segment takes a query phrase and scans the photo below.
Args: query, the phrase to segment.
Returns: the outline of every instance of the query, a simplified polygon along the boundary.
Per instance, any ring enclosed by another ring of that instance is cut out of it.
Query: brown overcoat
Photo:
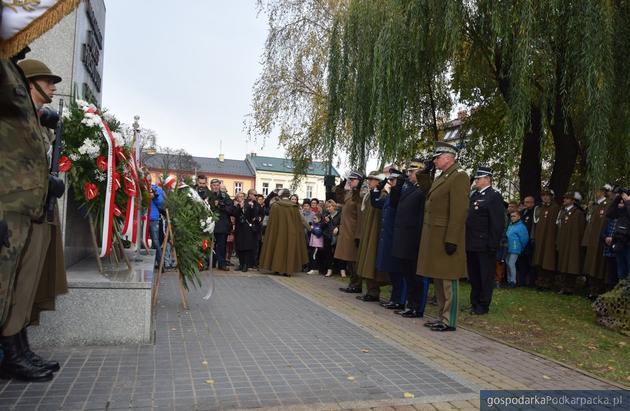
[[[361,198],[358,190],[346,190],[344,200],[341,211],[341,219],[334,258],[345,261],[353,262],[357,261],[357,248],[355,243],[356,233],[358,226],[358,217],[361,205]]]
[[[453,280],[466,277],[465,227],[468,208],[468,201],[470,190],[470,181],[467,173],[459,169],[456,163],[440,175],[433,183],[427,195],[417,268],[417,274],[427,277],[449,280]],[[455,244],[457,248],[454,254],[448,255],[445,250],[445,243]]]
[[[582,242],[582,246],[586,248],[583,273],[597,279],[606,280],[606,260],[603,256],[603,251],[604,243],[601,235],[603,228],[607,221],[606,214],[606,210],[609,204],[608,200],[604,199],[601,203],[593,203],[588,211],[587,218],[587,223]]]
[[[558,255],[558,264],[557,271],[561,273],[579,275],[582,269],[582,254],[581,243],[585,228],[585,220],[584,213],[578,206],[574,206],[569,210],[563,207],[559,212],[557,221],[558,227],[557,247]]]
[[[356,269],[359,276],[368,279],[372,279],[381,282],[389,282],[389,274],[375,270],[377,250],[379,238],[382,210],[372,206],[370,199],[370,192],[367,192],[363,197],[360,208],[357,233],[360,240],[357,259],[357,265]],[[382,195],[386,195],[383,191]]]
[[[303,266],[308,262],[308,257],[304,232],[303,220],[299,210],[299,206],[288,199],[281,199],[273,204],[270,210],[268,223],[264,235],[259,264],[261,268],[275,272],[288,274],[301,271]]]
[[[557,229],[556,220],[559,211],[559,207],[554,201],[548,205],[542,204],[536,207],[534,211],[534,224],[533,228],[534,250],[532,261],[532,265],[539,267],[545,270],[552,271],[556,271],[556,245]]]
[[[49,225],[51,232],[51,241],[45,257],[43,269],[31,313],[31,325],[37,325],[39,322],[39,315],[41,311],[46,311],[55,310],[55,300],[57,296],[68,293],[67,280],[63,250],[63,244],[59,220],[56,214],[54,223]]]

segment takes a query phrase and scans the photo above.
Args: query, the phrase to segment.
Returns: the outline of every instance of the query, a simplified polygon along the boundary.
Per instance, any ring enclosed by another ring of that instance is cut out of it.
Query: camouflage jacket
[[[47,149],[48,143],[41,127],[25,81],[19,69],[10,59],[0,59],[0,158],[0,214],[7,212],[18,213],[29,217],[34,220],[40,220],[43,216],[48,186],[48,171]]]

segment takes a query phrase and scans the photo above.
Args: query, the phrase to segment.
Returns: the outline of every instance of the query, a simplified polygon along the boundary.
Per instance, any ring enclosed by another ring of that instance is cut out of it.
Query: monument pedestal
[[[86,258],[68,268],[67,273],[69,293],[56,298],[56,311],[45,311],[41,313],[39,326],[29,328],[29,338],[33,346],[121,345],[126,344],[145,344],[153,342],[153,332],[151,298],[154,255],[141,255],[134,260],[134,253],[127,250],[129,258],[132,262],[132,271],[123,264],[118,267],[104,266],[104,274],[99,273],[94,257]]]

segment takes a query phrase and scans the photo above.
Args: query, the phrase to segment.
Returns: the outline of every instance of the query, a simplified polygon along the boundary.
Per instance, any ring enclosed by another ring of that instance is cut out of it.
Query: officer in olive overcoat
[[[452,331],[456,329],[459,294],[459,279],[466,276],[465,227],[468,205],[468,198],[470,190],[469,177],[466,172],[460,169],[456,161],[457,150],[453,145],[437,141],[433,155],[434,166],[442,172],[434,181],[427,195],[416,273],[421,276],[433,278],[438,306],[438,319],[424,324],[433,331]]]
[[[580,201],[582,197],[579,192],[567,192],[563,197],[563,206],[558,214],[556,224],[558,225],[557,248],[558,255],[557,262],[558,264],[557,269],[559,274],[559,283],[560,293],[567,294],[572,294],[575,290],[577,277],[582,274],[583,260],[583,254],[581,245],[584,233],[586,223],[584,213],[576,203]]]
[[[356,266],[358,251],[357,242],[356,242],[358,227],[358,217],[361,205],[361,199],[360,190],[362,181],[364,177],[360,172],[352,172],[349,176],[343,192],[343,201],[341,211],[341,219],[338,234],[334,258],[346,262],[346,271],[350,276],[350,281],[348,287],[341,287],[340,290],[349,293],[362,293],[362,281],[361,277],[357,275]]]
[[[537,280],[536,285],[542,289],[552,287],[556,269],[556,246],[557,228],[556,221],[559,211],[559,206],[554,200],[554,191],[548,188],[542,188],[541,193],[542,203],[535,207],[533,219],[534,223],[532,236],[534,245],[534,252],[532,260],[532,264],[537,270]]]
[[[606,288],[606,280],[608,269],[606,265],[607,261],[603,255],[604,245],[604,240],[602,232],[607,222],[606,211],[609,205],[609,201],[607,197],[607,191],[611,188],[608,184],[595,191],[595,199],[588,209],[586,218],[587,222],[582,241],[582,246],[585,247],[585,254],[583,272],[588,276],[589,288],[589,297],[592,298],[604,292]]]

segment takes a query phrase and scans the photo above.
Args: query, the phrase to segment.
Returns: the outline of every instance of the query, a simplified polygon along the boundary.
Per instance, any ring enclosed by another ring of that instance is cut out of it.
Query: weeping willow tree
[[[327,69],[333,18],[344,6],[346,2],[342,0],[258,0],[259,12],[268,15],[269,30],[262,59],[262,72],[253,89],[252,112],[246,120],[246,126],[249,136],[254,139],[265,138],[273,133],[279,133],[280,144],[287,150],[287,155],[293,159],[296,183],[305,173],[311,159],[325,157],[328,152],[323,139],[327,118],[328,103],[327,92]],[[341,133],[340,140],[344,140],[345,136]]]
[[[508,179],[518,173],[520,195],[537,195],[542,184],[548,184],[559,194],[571,187],[584,189],[630,175],[630,100],[628,96],[630,60],[626,45],[630,44],[630,0],[525,0],[516,2],[489,0],[384,0],[306,1],[275,0],[266,3],[273,4],[264,70],[254,94],[255,117],[254,128],[265,133],[280,125],[282,141],[292,158],[325,157],[330,162],[338,153],[347,152],[352,167],[364,169],[368,157],[377,156],[381,161],[404,160],[423,151],[441,136],[441,126],[452,110],[454,99],[468,107],[471,113],[462,130],[469,137],[463,159],[470,168],[482,163],[491,164]],[[293,81],[306,73],[316,86],[305,88]]]

